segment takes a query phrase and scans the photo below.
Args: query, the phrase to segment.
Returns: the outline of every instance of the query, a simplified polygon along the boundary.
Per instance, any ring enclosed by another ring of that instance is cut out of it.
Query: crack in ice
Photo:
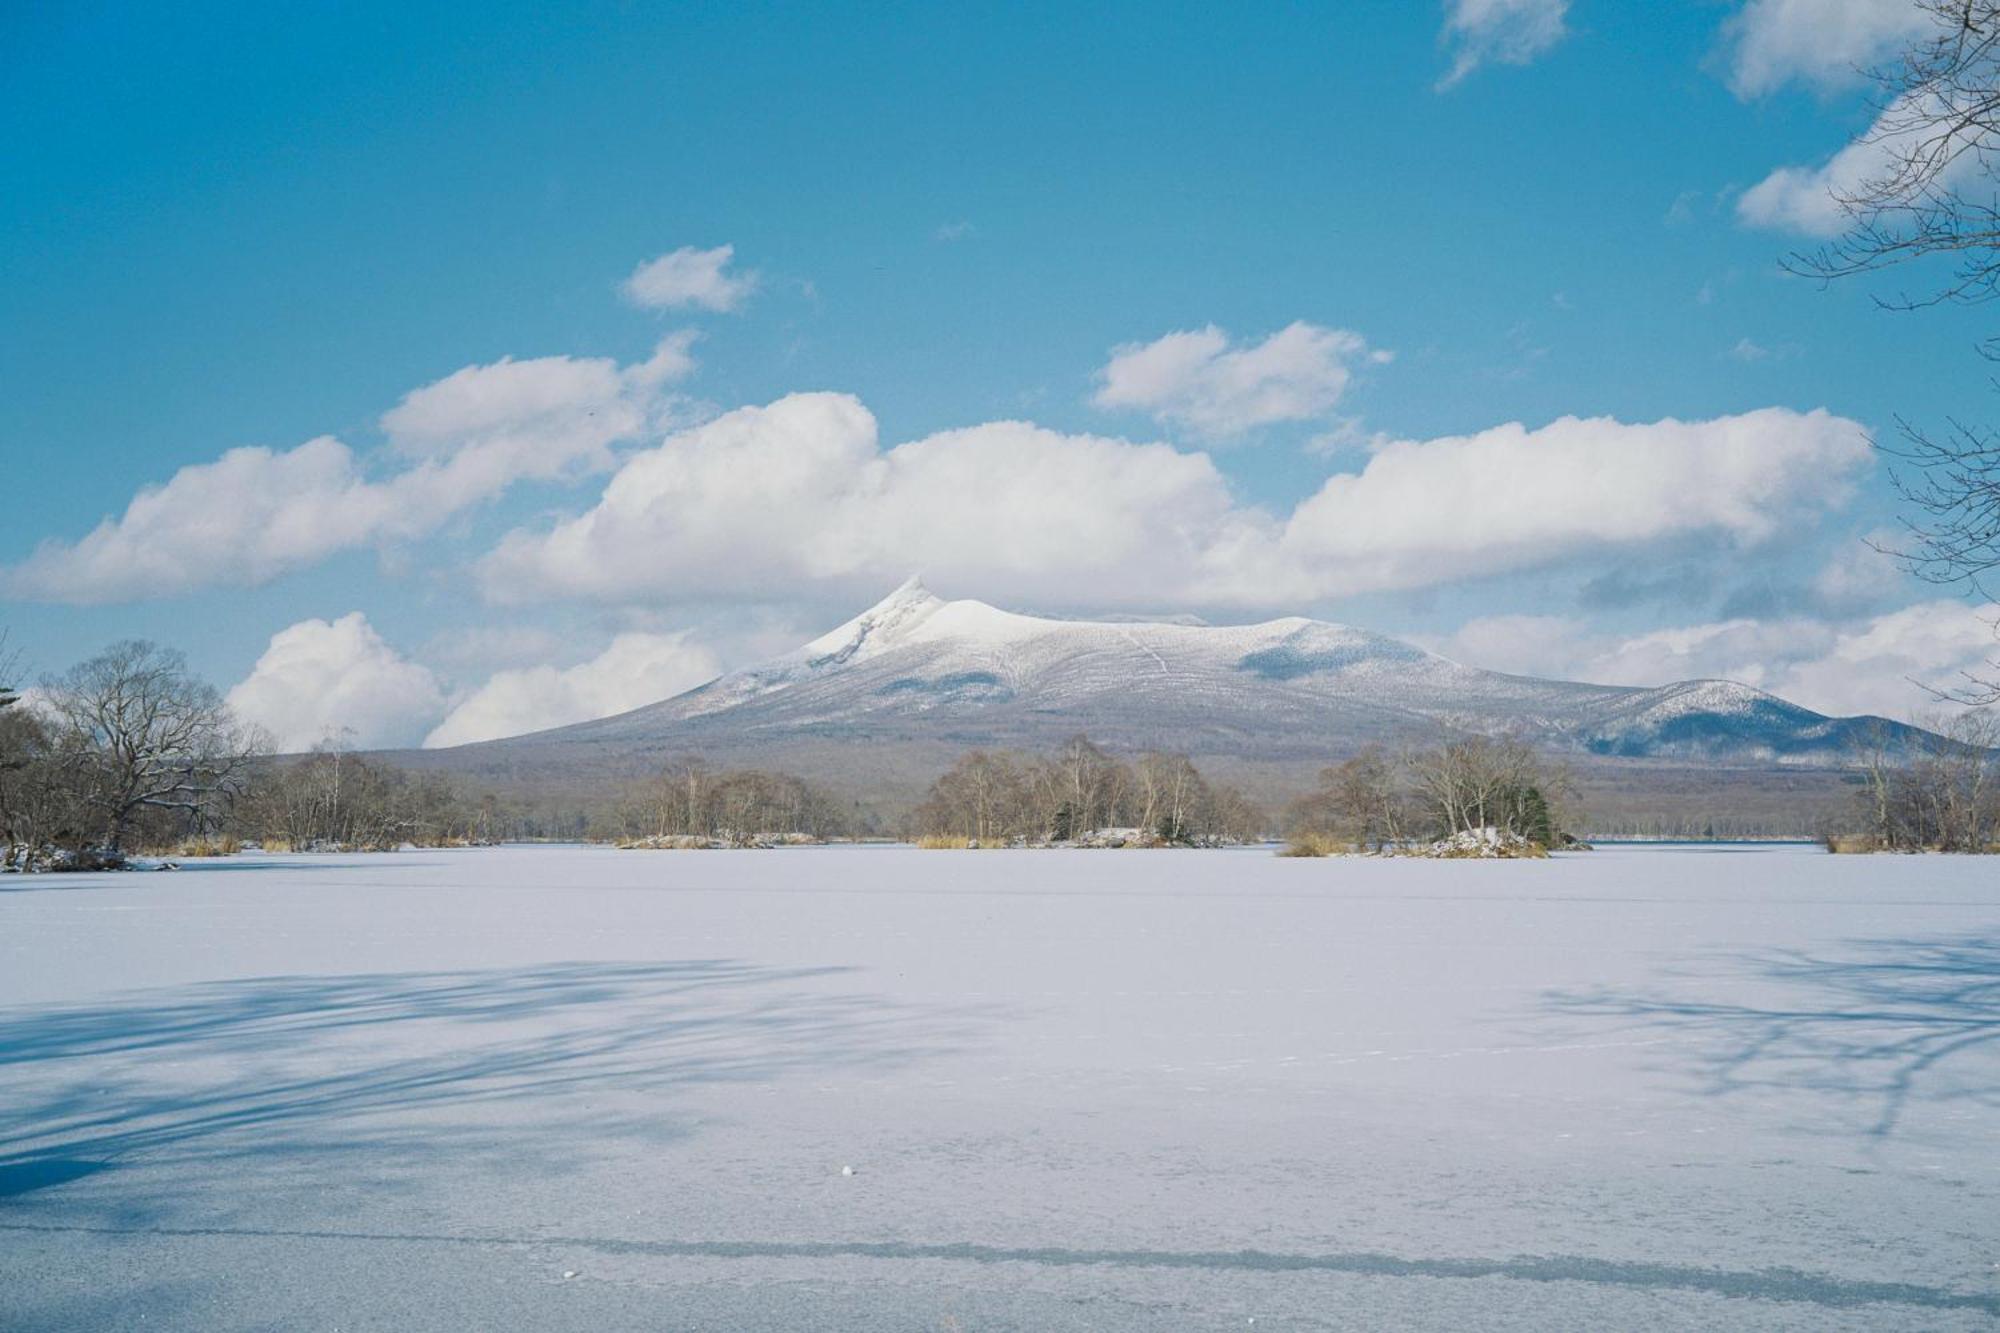
[[[1181,1251],[1000,1246],[972,1243],[645,1240],[565,1236],[519,1237],[297,1229],[166,1227],[132,1228],[0,1222],[0,1232],[63,1233],[134,1237],[294,1239],[518,1248],[569,1247],[616,1255],[753,1260],[858,1259],[996,1264],[1019,1263],[1049,1267],[1105,1267],[1271,1273],[1335,1273],[1369,1277],[1451,1279],[1497,1278],[1528,1282],[1576,1282],[1630,1288],[1692,1291],[1727,1297],[1810,1304],[1840,1308],[1887,1304],[2000,1315],[2000,1296],[1901,1282],[1840,1279],[1789,1268],[1738,1270],[1567,1255],[1526,1255],[1507,1258],[1411,1258],[1378,1252],[1292,1253],[1252,1250]]]

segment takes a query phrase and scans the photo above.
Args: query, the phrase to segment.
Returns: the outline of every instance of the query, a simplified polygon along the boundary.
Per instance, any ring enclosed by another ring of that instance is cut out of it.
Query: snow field
[[[1539,862],[1287,860],[1262,851],[953,853],[833,847],[736,853],[524,848],[346,857],[243,857],[163,875],[39,877],[0,886],[0,1328],[627,1327],[1077,1328],[1574,1327],[1971,1328],[2000,1318],[2000,1000],[2000,887],[1977,859],[1828,857],[1800,848],[1615,848]]]

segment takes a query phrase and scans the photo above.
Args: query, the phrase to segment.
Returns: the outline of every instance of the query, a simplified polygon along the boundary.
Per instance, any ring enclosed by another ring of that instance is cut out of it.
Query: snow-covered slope
[[[927,742],[1033,748],[1081,730],[1115,748],[1170,748],[1260,761],[1339,756],[1371,742],[1425,741],[1449,732],[1516,733],[1553,749],[1620,757],[1800,764],[1834,763],[1866,719],[1831,719],[1738,683],[1700,680],[1647,689],[1540,680],[1468,667],[1398,640],[1351,627],[1295,617],[1242,626],[1059,620],[1006,612],[974,600],[944,601],[913,580],[847,623],[789,654],[631,713],[488,746],[560,745],[577,752],[773,749],[793,744]]]

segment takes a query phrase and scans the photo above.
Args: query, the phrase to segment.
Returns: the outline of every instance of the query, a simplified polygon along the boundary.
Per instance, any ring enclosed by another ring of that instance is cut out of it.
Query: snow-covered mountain
[[[1371,743],[1425,742],[1451,732],[1515,733],[1548,748],[1586,755],[1755,766],[1821,766],[1837,762],[1869,719],[1833,719],[1741,684],[1703,680],[1639,689],[1536,679],[1468,667],[1396,639],[1342,625],[1294,617],[1241,626],[1052,619],[1003,611],[975,600],[944,601],[913,579],[848,623],[788,654],[631,713],[461,750],[485,752],[480,768],[541,756],[575,770],[687,751],[742,758],[916,744],[936,753],[977,745],[1035,748],[1081,731],[1115,750],[1164,748],[1255,763],[1328,761]]]

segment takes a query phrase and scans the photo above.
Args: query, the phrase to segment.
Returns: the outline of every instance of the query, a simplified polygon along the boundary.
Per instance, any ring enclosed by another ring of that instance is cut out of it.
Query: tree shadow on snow
[[[1549,1005],[1567,1015],[1628,1019],[1642,1026],[1686,1033],[1708,1040],[1700,1059],[1708,1093],[1720,1095],[1755,1089],[1810,1090],[1860,1107],[1865,1134],[1882,1140],[1894,1134],[1913,1104],[1959,1102],[1979,1107],[2000,1107],[2000,935],[1984,933],[1927,939],[1856,941],[1838,957],[1788,950],[1733,959],[1769,998],[1763,1003],[1605,990],[1554,994]]]
[[[532,1169],[537,1133],[561,1135],[552,1162],[603,1135],[634,1135],[660,1142],[692,1133],[691,1123],[674,1113],[672,1094],[704,1084],[772,1080],[797,1070],[882,1070],[951,1049],[969,1034],[972,1012],[926,1012],[822,984],[842,968],[772,968],[728,959],[574,964],[502,970],[257,978],[135,994],[106,1005],[0,1010],[0,1192],[0,1207],[113,1166],[168,1157],[272,1162],[293,1154],[334,1162],[347,1152],[376,1163],[386,1154],[413,1161],[443,1148],[456,1159],[504,1153],[512,1169]]]

